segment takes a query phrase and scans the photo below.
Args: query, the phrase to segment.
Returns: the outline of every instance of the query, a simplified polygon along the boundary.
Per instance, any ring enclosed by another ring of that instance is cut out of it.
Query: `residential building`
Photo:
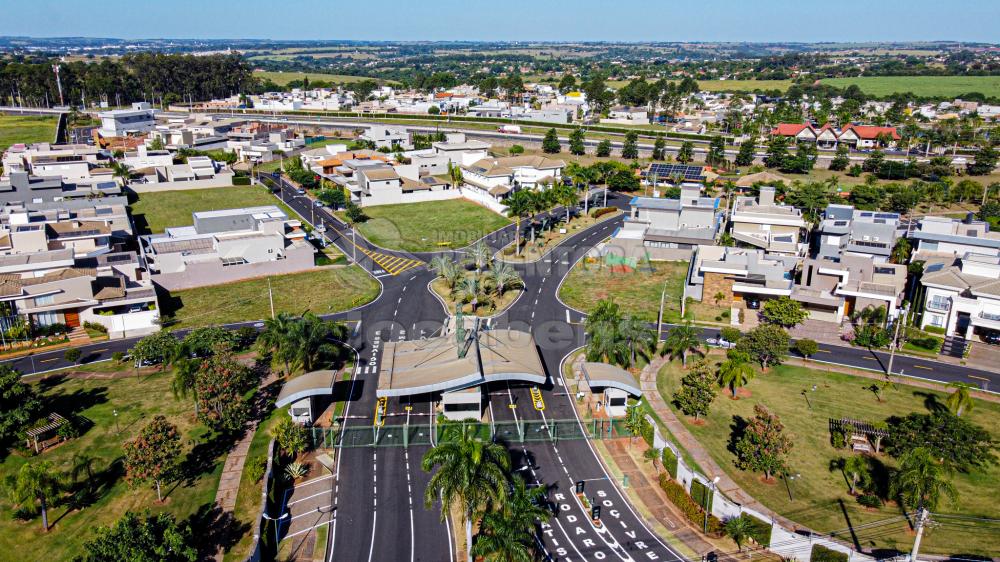
[[[298,220],[292,220],[276,206],[264,206],[193,213],[193,226],[167,228],[166,233],[144,236],[140,239],[143,256],[154,283],[170,290],[218,284],[267,275],[290,273],[311,269],[314,264],[314,248],[306,239],[306,234]]]
[[[801,303],[811,319],[832,322],[839,324],[853,312],[871,308],[885,307],[889,318],[895,318],[898,314],[906,284],[907,266],[900,264],[877,263],[872,256],[844,255],[837,261],[826,259],[807,259],[803,261],[798,281],[790,296]]]
[[[1000,256],[967,253],[958,258],[931,258],[927,262],[920,280],[924,293],[920,328],[932,326],[944,329],[946,335],[970,339],[974,337],[1000,331]]]
[[[965,219],[954,219],[946,217],[924,217],[919,220],[916,230],[910,233],[910,238],[916,242],[914,255],[927,256],[960,256],[969,253],[995,256],[1000,255],[1000,233],[991,232],[989,224],[975,219],[971,211]]]
[[[824,210],[824,217],[817,229],[815,236],[818,258],[838,258],[842,255],[855,255],[872,257],[876,263],[884,263],[888,260],[899,236],[899,214],[859,210],[852,206],[831,204]]]
[[[649,124],[649,118],[647,109],[642,107],[634,107],[618,106],[610,109],[607,118],[602,118],[600,123],[634,125],[645,125]]]
[[[232,170],[217,163],[206,156],[190,156],[185,163],[144,168],[135,170],[139,178],[131,181],[131,188],[139,192],[194,189],[201,188],[229,186],[233,184],[234,174]]]
[[[384,148],[392,150],[408,150],[412,148],[409,132],[403,128],[380,125],[371,125],[360,137],[361,140],[372,142],[377,150],[379,148]]]
[[[680,199],[669,199],[646,197],[634,197],[630,202],[630,209],[622,228],[617,235],[619,238],[642,240],[644,246],[660,248],[681,248],[692,249],[696,246],[713,244],[718,233],[722,216],[718,198],[701,197],[699,187],[681,187]]]
[[[737,197],[730,216],[731,234],[736,241],[766,250],[767,252],[791,255],[799,255],[804,253],[805,247],[800,241],[800,231],[807,226],[800,210],[792,206],[775,203],[775,188],[768,186],[760,187],[759,197]]]
[[[849,124],[840,129],[836,129],[829,124],[825,124],[818,128],[809,123],[803,124],[797,124],[781,123],[771,130],[771,135],[784,136],[796,142],[806,142],[815,143],[818,148],[829,149],[834,149],[841,144],[846,144],[852,148],[859,149],[881,147],[893,147],[901,138],[895,127],[874,126]]]
[[[93,178],[89,181],[68,182],[58,176],[38,176],[32,175],[27,172],[12,172],[7,176],[0,178],[0,205],[16,205],[57,201],[77,198],[100,197],[121,194],[121,186],[116,182],[110,179],[104,180]]]
[[[764,250],[706,245],[698,245],[694,252],[684,297],[720,305],[746,307],[748,303],[758,303],[765,299],[791,295],[793,287],[795,270],[800,258],[792,256],[766,254]]]
[[[105,137],[119,137],[149,132],[156,128],[155,111],[148,103],[142,102],[132,103],[132,109],[114,110],[99,113],[98,117],[101,121],[101,126],[98,130],[99,134]]]
[[[382,164],[362,167],[356,171],[358,193],[352,192],[352,200],[357,199],[361,206],[368,206],[403,203],[433,201],[458,198],[462,196],[461,190],[452,189],[449,183],[430,176],[420,176],[418,167],[413,164],[395,167]]]

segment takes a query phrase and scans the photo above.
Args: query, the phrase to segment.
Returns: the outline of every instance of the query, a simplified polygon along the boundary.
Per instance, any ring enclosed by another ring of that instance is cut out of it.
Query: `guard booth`
[[[445,418],[454,421],[459,421],[469,419],[479,420],[482,415],[482,393],[479,386],[469,388],[443,393],[441,397],[441,404]]]
[[[290,404],[289,413],[293,421],[305,425],[313,425],[319,416],[329,404],[338,371],[330,370],[320,370],[304,374],[285,383],[278,395],[275,405],[276,409]]]
[[[604,363],[594,362],[583,362],[581,369],[584,379],[581,383],[580,391],[585,393],[584,398],[590,400],[593,406],[598,412],[603,411],[608,418],[625,417],[627,408],[629,396],[637,399],[642,397],[641,389],[633,375],[627,371],[616,366]]]

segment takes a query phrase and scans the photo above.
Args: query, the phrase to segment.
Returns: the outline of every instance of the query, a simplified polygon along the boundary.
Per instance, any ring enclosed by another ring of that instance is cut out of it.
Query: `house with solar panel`
[[[877,263],[886,263],[899,237],[899,214],[882,212],[859,210],[849,205],[830,204],[826,209],[815,234],[817,257],[824,259],[839,259],[841,255],[869,256]]]
[[[775,200],[775,187],[766,186],[760,188],[758,197],[740,197],[736,198],[729,220],[731,227],[731,236],[739,243],[762,249],[769,253],[789,255],[803,255],[806,249],[802,236],[807,224],[800,209],[790,205],[778,204]]]
[[[640,175],[643,183],[654,187],[664,185],[673,185],[681,183],[703,183],[710,177],[704,166],[677,164],[670,164],[652,163],[643,170]]]
[[[681,193],[679,199],[671,199],[648,197],[632,197],[629,210],[622,227],[615,235],[619,241],[632,240],[641,241],[642,245],[651,248],[678,249],[692,249],[699,245],[710,245],[714,243],[718,234],[723,214],[719,207],[719,199],[701,196],[700,188],[696,186],[681,187]]]
[[[198,212],[193,213],[193,226],[167,228],[164,233],[140,237],[140,248],[153,282],[167,290],[177,290],[201,286],[221,284],[260,276],[293,273],[308,270],[314,266],[314,247],[308,242],[300,221],[291,219],[277,205]]]

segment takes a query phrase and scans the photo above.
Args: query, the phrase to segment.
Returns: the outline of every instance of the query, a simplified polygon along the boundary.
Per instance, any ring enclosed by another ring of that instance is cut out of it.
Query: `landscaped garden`
[[[453,199],[440,201],[364,207],[363,212],[368,218],[357,224],[359,233],[375,245],[388,249],[412,252],[428,252],[462,248],[490,233],[509,224],[510,220],[468,200]],[[342,211],[337,213],[343,220],[347,214]]]
[[[275,313],[285,312],[299,314],[308,311],[318,314],[328,314],[352,308],[372,301],[379,295],[380,285],[358,266],[348,266],[254,279],[173,292],[160,298],[165,325],[172,329],[183,329],[211,325],[263,319],[271,316],[269,285]]]
[[[492,259],[492,249],[482,241],[472,244],[468,251],[468,259],[457,263],[444,256],[435,257],[430,264],[437,276],[430,286],[444,303],[449,314],[453,314],[458,306],[464,313],[482,316],[491,316],[503,310],[518,298],[523,288],[523,281],[513,267],[506,263]]]
[[[588,215],[571,216],[569,223],[565,222],[565,215],[559,213],[545,217],[541,220],[532,222],[529,229],[530,234],[520,240],[521,249],[518,253],[513,242],[503,250],[503,260],[513,262],[527,262],[536,261],[540,259],[553,248],[566,239],[600,222],[614,218],[620,215],[620,209],[610,207],[605,209],[598,209]]]
[[[698,419],[676,410],[685,424],[716,461],[742,487],[769,508],[822,534],[837,531],[841,538],[865,548],[896,548],[908,552],[914,536],[897,501],[897,472],[904,463],[918,463],[919,454],[906,455],[925,439],[933,452],[929,467],[940,471],[957,493],[957,500],[950,501],[946,490],[938,490],[940,498],[932,510],[938,524],[925,535],[922,552],[948,554],[995,554],[997,524],[975,520],[1000,518],[1000,511],[995,500],[1000,469],[994,462],[977,463],[996,453],[982,453],[976,445],[979,435],[969,425],[980,426],[994,441],[1000,433],[1000,404],[976,398],[973,409],[963,405],[960,419],[948,411],[960,402],[943,392],[799,366],[778,365],[761,374],[758,368],[743,369],[741,361],[729,361],[719,352],[713,352],[705,365],[683,369],[679,361],[667,364],[658,374],[658,387],[662,397],[676,409],[684,400],[688,412],[700,392],[693,377],[682,385],[682,378],[703,368],[714,385],[717,376],[728,382]],[[774,479],[765,479],[760,469],[750,471],[750,455],[741,438],[758,413],[754,410],[763,404],[784,428],[780,431],[791,445],[781,463],[771,466]],[[831,421],[850,417],[889,435],[869,441],[873,454],[857,454],[851,451],[852,435],[863,432],[848,427],[831,431]],[[685,385],[689,390],[679,402],[675,395]],[[783,473],[794,475],[794,479],[780,478]],[[729,398],[734,391],[739,399]]]
[[[131,212],[138,234],[162,233],[167,227],[186,226],[193,224],[192,212],[270,205],[278,205],[291,219],[298,216],[265,188],[261,186],[234,186],[207,189],[187,190],[137,194],[135,200],[130,203]]]

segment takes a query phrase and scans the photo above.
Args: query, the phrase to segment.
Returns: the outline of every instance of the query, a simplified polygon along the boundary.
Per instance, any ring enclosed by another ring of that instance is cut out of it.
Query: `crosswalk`
[[[422,261],[370,250],[357,246],[358,250],[368,256],[374,264],[390,275],[398,275],[405,271],[421,267],[426,264]],[[374,273],[379,274],[376,270]]]

